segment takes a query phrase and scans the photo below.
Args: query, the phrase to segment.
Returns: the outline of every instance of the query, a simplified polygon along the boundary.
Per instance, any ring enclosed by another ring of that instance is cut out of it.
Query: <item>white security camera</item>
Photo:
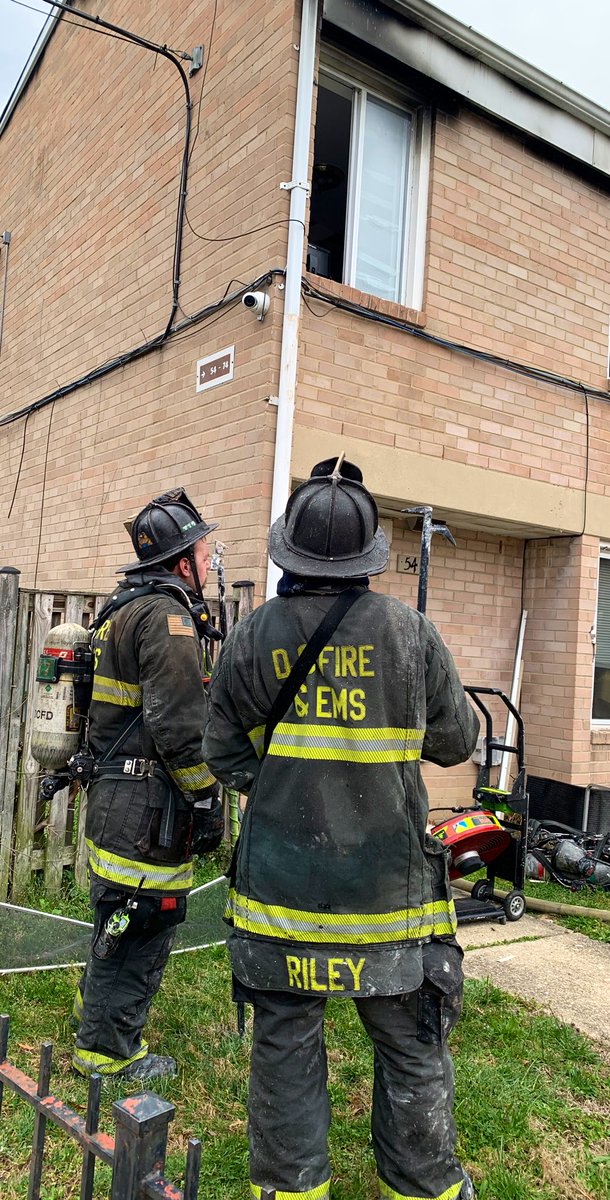
[[[265,292],[259,291],[247,292],[243,295],[242,300],[243,306],[256,315],[258,320],[262,321],[269,308],[269,297]]]

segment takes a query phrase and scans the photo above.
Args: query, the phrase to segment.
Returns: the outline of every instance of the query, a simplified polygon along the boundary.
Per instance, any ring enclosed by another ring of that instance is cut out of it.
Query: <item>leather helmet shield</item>
[[[122,568],[125,573],[140,571],[144,566],[161,564],[181,551],[185,551],[218,527],[218,523],[208,523],[188,497],[183,488],[176,488],[154,499],[128,523],[130,534],[138,559]]]
[[[277,565],[297,575],[342,578],[382,573],[387,566],[389,550],[385,536],[378,526],[377,508],[374,499],[364,486],[356,480],[334,474],[310,478],[293,492],[288,502],[285,514],[274,523],[269,533],[269,555]]]

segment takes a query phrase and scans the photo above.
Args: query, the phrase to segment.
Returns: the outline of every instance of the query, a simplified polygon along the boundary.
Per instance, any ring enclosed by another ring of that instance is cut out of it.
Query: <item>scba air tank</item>
[[[46,771],[55,771],[64,768],[69,758],[78,751],[81,738],[81,722],[88,709],[88,691],[91,679],[91,655],[87,630],[75,623],[57,625],[48,633],[38,665],[32,729],[31,751],[33,756]]]

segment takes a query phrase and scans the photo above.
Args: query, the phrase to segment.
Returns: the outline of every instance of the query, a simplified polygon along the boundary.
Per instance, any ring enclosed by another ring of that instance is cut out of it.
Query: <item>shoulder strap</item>
[[[90,636],[94,634],[103,622],[124,606],[144,596],[151,595],[157,593],[157,588],[150,584],[146,584],[130,589],[119,589],[106,600],[102,608],[89,628]]]
[[[121,727],[116,738],[97,761],[99,765],[109,762],[120,749],[129,736],[140,724],[143,720],[143,709],[141,706],[136,710],[135,715],[131,712]]]
[[[354,587],[341,592],[316,629],[286,678],[272,705],[266,724],[261,762],[267,754],[274,730],[294,700],[299,689],[319,654],[327,643],[328,638],[335,630],[343,618],[358,598],[366,593],[367,589],[362,587]]]

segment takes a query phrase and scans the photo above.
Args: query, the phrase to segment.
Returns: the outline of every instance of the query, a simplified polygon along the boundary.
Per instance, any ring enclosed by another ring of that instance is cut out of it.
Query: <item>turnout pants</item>
[[[371,1130],[381,1196],[394,1200],[458,1200],[465,1178],[454,1153],[456,1132],[452,1116],[453,1092],[453,1066],[445,1040],[461,1009],[461,988],[449,998],[427,980],[419,991],[400,996],[354,999],[361,1022],[374,1045],[374,1083]],[[269,991],[252,991],[249,996],[254,1007],[254,1030],[248,1107],[251,1193],[259,1198],[262,1187],[275,1188],[280,1199],[327,1200],[331,1173],[326,1147],[331,1112],[327,1092],[327,1064],[323,1035],[324,999]]]
[[[111,958],[99,960],[91,951],[77,989],[73,1013],[78,1026],[72,1065],[81,1073],[112,1074],[147,1054],[149,1048],[141,1036],[151,1002],[158,990],[176,933],[176,926],[186,918],[186,897],[176,899],[176,907],[162,910],[160,897],[138,897],[138,906],[131,916],[129,927],[121,937]],[[94,925],[92,944],[110,915],[129,898],[116,890],[93,885]]]

